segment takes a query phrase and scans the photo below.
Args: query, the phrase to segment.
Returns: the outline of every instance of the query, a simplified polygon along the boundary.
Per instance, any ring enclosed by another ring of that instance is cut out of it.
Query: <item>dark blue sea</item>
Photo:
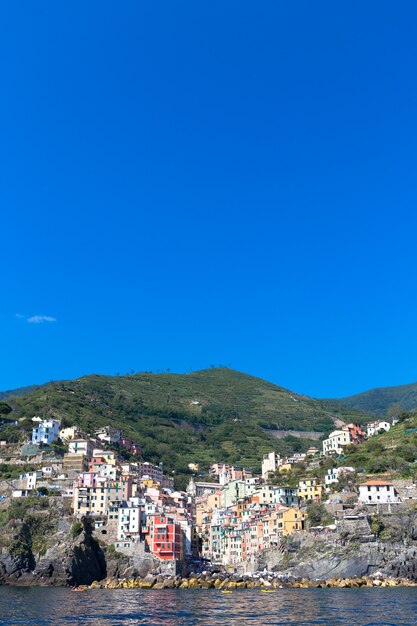
[[[216,590],[91,590],[81,593],[76,593],[60,588],[24,588],[0,587],[0,625],[47,625],[60,626],[76,624],[100,626],[141,625],[157,626],[198,625],[210,626],[227,625],[293,625],[393,626],[417,624],[417,588],[351,589],[284,589],[268,595],[257,590],[244,590],[225,595]]]

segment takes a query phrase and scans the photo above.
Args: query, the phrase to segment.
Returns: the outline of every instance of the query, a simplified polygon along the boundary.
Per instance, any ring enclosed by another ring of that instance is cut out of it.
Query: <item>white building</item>
[[[118,467],[110,464],[103,463],[96,467],[97,474],[102,477],[105,477],[112,480],[116,480],[119,477],[120,473],[117,468]]]
[[[31,472],[27,472],[19,476],[19,480],[27,482],[26,483],[26,488],[28,491],[36,489],[37,481],[37,479],[42,477],[44,472],[40,471],[33,471]]]
[[[141,507],[129,502],[127,506],[120,507],[118,513],[118,521],[117,538],[118,540],[131,539],[139,539],[141,528]]]
[[[266,480],[268,477],[269,473],[275,473],[279,468],[282,463],[282,459],[281,459],[280,455],[274,452],[271,452],[263,456],[262,465],[262,477]]]
[[[356,472],[354,467],[345,466],[343,467],[332,468],[328,470],[325,476],[325,483],[326,487],[330,486],[331,484],[339,482],[339,477],[343,474],[352,472]]]
[[[72,426],[74,427],[69,427],[61,429],[59,433],[59,435],[60,439],[64,442],[71,439],[74,439],[77,434],[79,430],[77,426]]]
[[[95,434],[100,441],[106,442],[110,444],[119,444],[121,437],[121,431],[110,426],[106,426],[96,431]]]
[[[12,498],[17,498],[28,497],[29,495],[29,490],[17,489],[12,491]]]
[[[292,464],[300,463],[304,461],[306,457],[306,454],[304,453],[295,453],[292,456],[287,458],[287,463]]]
[[[392,482],[378,480],[371,480],[359,485],[359,501],[363,503],[371,503],[373,504],[398,502],[399,501],[397,492]]]
[[[350,433],[348,429],[341,430],[336,430],[331,433],[328,438],[323,441],[323,454],[327,456],[334,454],[338,455],[343,453],[343,447],[349,445],[351,442],[351,437]]]
[[[93,446],[92,442],[88,439],[75,438],[68,441],[68,450],[69,454],[84,454],[89,461],[92,458]]]
[[[389,422],[385,421],[374,421],[376,422],[372,422],[367,425],[367,436],[369,437],[379,433],[382,430],[386,432],[390,431],[391,425]]]
[[[54,441],[58,439],[59,435],[59,431],[60,421],[53,419],[43,420],[35,425],[32,432],[32,444],[41,444],[50,445]]]

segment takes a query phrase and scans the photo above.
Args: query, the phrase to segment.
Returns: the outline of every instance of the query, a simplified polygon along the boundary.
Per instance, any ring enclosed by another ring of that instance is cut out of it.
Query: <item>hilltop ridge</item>
[[[409,384],[394,386],[375,388],[361,393],[335,400],[334,401],[348,407],[380,417],[385,416],[392,405],[399,405],[404,411],[410,411],[417,408],[417,382]]]
[[[295,438],[290,436],[278,439],[270,435],[274,431],[300,431],[302,435],[312,431],[324,435],[333,429],[335,420],[352,421],[369,421],[369,416],[334,402],[313,399],[296,393],[259,378],[227,368],[212,368],[187,374],[162,373],[158,374],[144,373],[121,376],[91,375],[72,380],[49,383],[25,395],[6,399],[13,410],[9,418],[55,415],[70,425],[76,423],[89,432],[110,423],[141,443],[146,458],[156,461],[164,461],[169,469],[181,473],[186,472],[188,463],[192,461],[207,465],[220,458],[227,462],[257,467],[263,454],[273,449],[284,454],[297,448],[301,451],[313,444],[312,440]]]

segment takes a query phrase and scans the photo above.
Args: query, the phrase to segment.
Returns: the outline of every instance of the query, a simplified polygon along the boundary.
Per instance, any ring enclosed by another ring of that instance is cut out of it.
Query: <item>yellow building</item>
[[[160,486],[160,483],[156,481],[151,478],[141,478],[140,481],[141,486],[143,489],[150,488],[157,488],[157,490]]]
[[[277,543],[281,538],[300,530],[304,530],[305,514],[298,509],[293,507],[279,507],[278,510],[263,518],[262,523],[263,543],[266,548]]]
[[[293,466],[289,463],[283,463],[283,464],[279,466],[278,472],[281,474],[283,474],[291,471],[292,467]]]
[[[284,507],[277,511],[278,531],[282,530],[283,536],[286,536],[298,530],[302,530],[304,528],[305,514],[298,509],[293,507]]]
[[[319,482],[317,478],[308,479],[300,480],[298,484],[297,494],[299,498],[306,500],[319,501],[321,500],[323,490],[323,486]]]

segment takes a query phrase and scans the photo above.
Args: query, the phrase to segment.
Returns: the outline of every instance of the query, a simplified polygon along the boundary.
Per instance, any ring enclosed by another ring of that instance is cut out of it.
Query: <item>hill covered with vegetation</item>
[[[0,391],[0,400],[4,400],[9,397],[25,395],[37,389],[41,385],[33,385],[31,386],[23,387],[16,389],[12,390]]]
[[[164,462],[168,470],[182,474],[187,473],[188,462],[197,462],[205,468],[213,461],[222,461],[259,468],[263,454],[273,449],[284,454],[305,449],[318,441],[296,438],[291,435],[278,439],[270,435],[275,429],[318,432],[324,435],[334,428],[334,420],[367,422],[370,417],[334,402],[317,400],[302,396],[258,378],[226,368],[214,368],[187,374],[160,374],[144,373],[122,376],[91,375],[70,381],[53,382],[35,389],[31,394],[6,399],[13,411],[6,418],[15,420],[26,417],[28,421],[35,415],[59,417],[66,424],[76,424],[91,433],[101,426],[108,425],[122,429],[126,436],[131,437],[142,445],[144,456],[147,460]]]
[[[417,411],[405,412],[400,415],[400,421],[388,431],[371,437],[358,446],[349,446],[340,464],[345,465],[351,465],[368,474],[383,475],[392,478],[410,478],[417,479]]]
[[[377,388],[358,394],[344,398],[339,399],[336,401],[348,407],[380,417],[386,416],[391,408],[395,411],[398,407],[405,411],[411,411],[417,408],[417,382],[411,384],[389,387]]]

